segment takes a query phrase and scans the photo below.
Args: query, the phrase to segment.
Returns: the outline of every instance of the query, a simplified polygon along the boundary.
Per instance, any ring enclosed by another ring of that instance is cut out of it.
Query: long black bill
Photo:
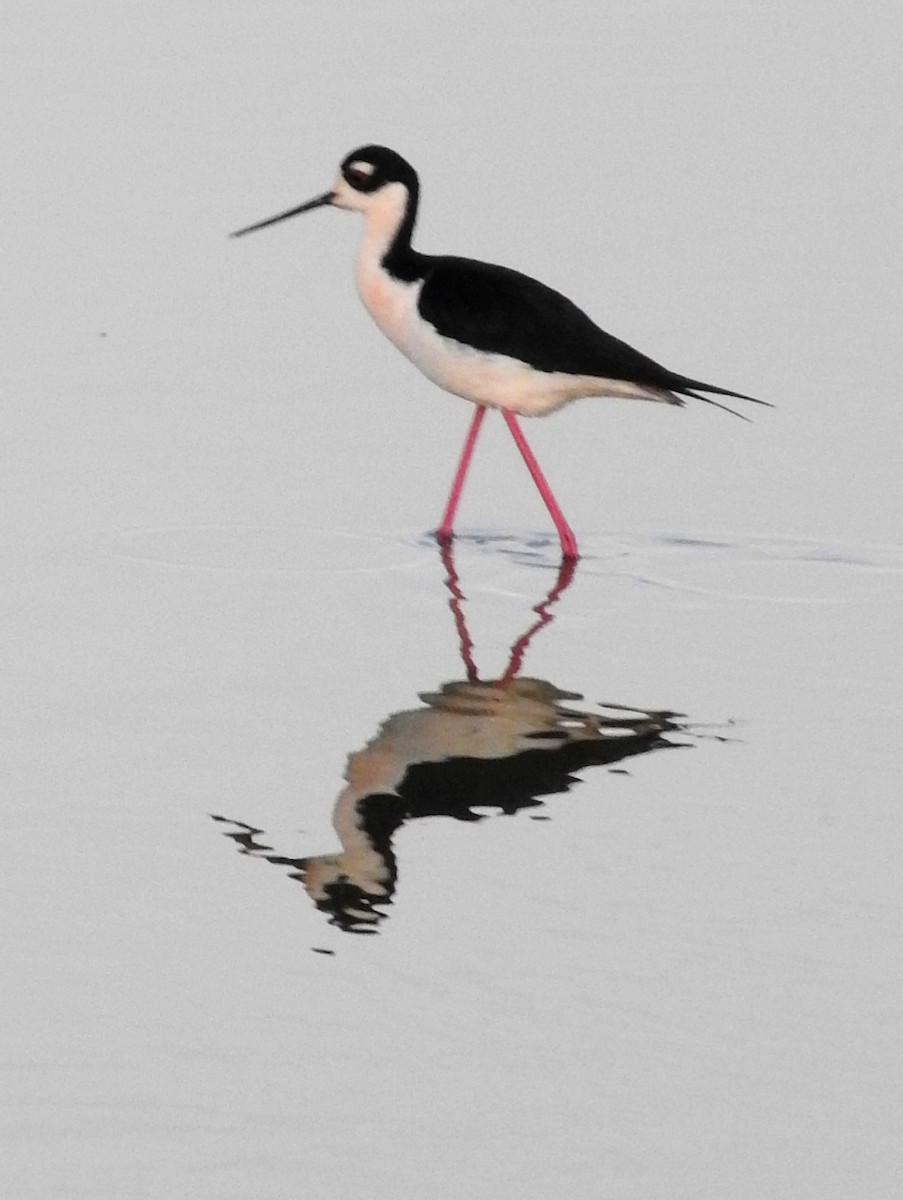
[[[334,198],[334,193],[330,191],[291,209],[270,218],[231,233],[229,237],[239,237],[251,232],[277,223],[294,216],[331,203]]]

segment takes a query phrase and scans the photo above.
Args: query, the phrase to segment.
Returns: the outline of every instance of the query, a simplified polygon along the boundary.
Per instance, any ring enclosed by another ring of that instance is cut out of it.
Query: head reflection
[[[505,673],[493,681],[479,680],[464,610],[464,600],[450,545],[444,546],[442,557],[466,678],[419,695],[421,706],[389,715],[367,746],[348,755],[344,787],[334,807],[333,823],[342,849],[336,853],[295,858],[278,854],[260,840],[264,831],[218,816],[242,853],[288,868],[331,923],[348,932],[368,933],[376,930],[395,894],[398,872],[392,837],[404,822],[434,815],[474,822],[484,819],[486,809],[505,816],[542,804],[545,797],[567,792],[578,781],[575,772],[677,745],[666,736],[681,730],[676,713],[664,711],[642,711],[615,705],[585,706],[579,694],[562,690],[546,680],[519,676],[524,656],[532,637],[552,620],[551,609],[572,581],[575,563],[563,560],[554,586],[534,608],[535,618],[512,646]]]

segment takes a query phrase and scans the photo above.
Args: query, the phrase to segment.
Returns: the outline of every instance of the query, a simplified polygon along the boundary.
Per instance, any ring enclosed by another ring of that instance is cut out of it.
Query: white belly
[[[621,381],[553,372],[542,372],[510,356],[482,352],[439,334],[418,313],[417,304],[422,282],[406,283],[394,279],[378,266],[359,260],[356,282],[363,303],[382,332],[430,379],[445,390],[482,406],[505,409],[524,416],[546,415],[574,399],[592,396],[644,399],[670,403],[676,402],[670,393]]]

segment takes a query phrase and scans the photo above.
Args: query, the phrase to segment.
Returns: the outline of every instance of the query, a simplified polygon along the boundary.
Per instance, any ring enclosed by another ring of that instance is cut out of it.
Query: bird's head
[[[373,211],[388,208],[404,211],[416,203],[418,192],[418,177],[411,165],[393,150],[377,145],[367,145],[348,154],[340,164],[338,176],[331,190],[287,211],[239,230],[230,236],[237,237],[322,206],[329,205],[366,214]]]
[[[340,165],[338,177],[334,186],[332,203],[338,207],[365,212],[380,202],[387,188],[396,194],[403,191],[408,195],[416,193],[418,186],[417,174],[407,161],[394,151],[382,146],[370,145],[361,148],[346,156]]]

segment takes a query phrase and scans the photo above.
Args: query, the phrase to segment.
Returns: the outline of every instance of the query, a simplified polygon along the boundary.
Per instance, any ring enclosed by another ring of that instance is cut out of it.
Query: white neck
[[[409,198],[408,190],[400,183],[393,183],[385,186],[372,196],[363,210],[364,224],[357,259],[358,273],[379,264],[390,248],[404,219]]]

